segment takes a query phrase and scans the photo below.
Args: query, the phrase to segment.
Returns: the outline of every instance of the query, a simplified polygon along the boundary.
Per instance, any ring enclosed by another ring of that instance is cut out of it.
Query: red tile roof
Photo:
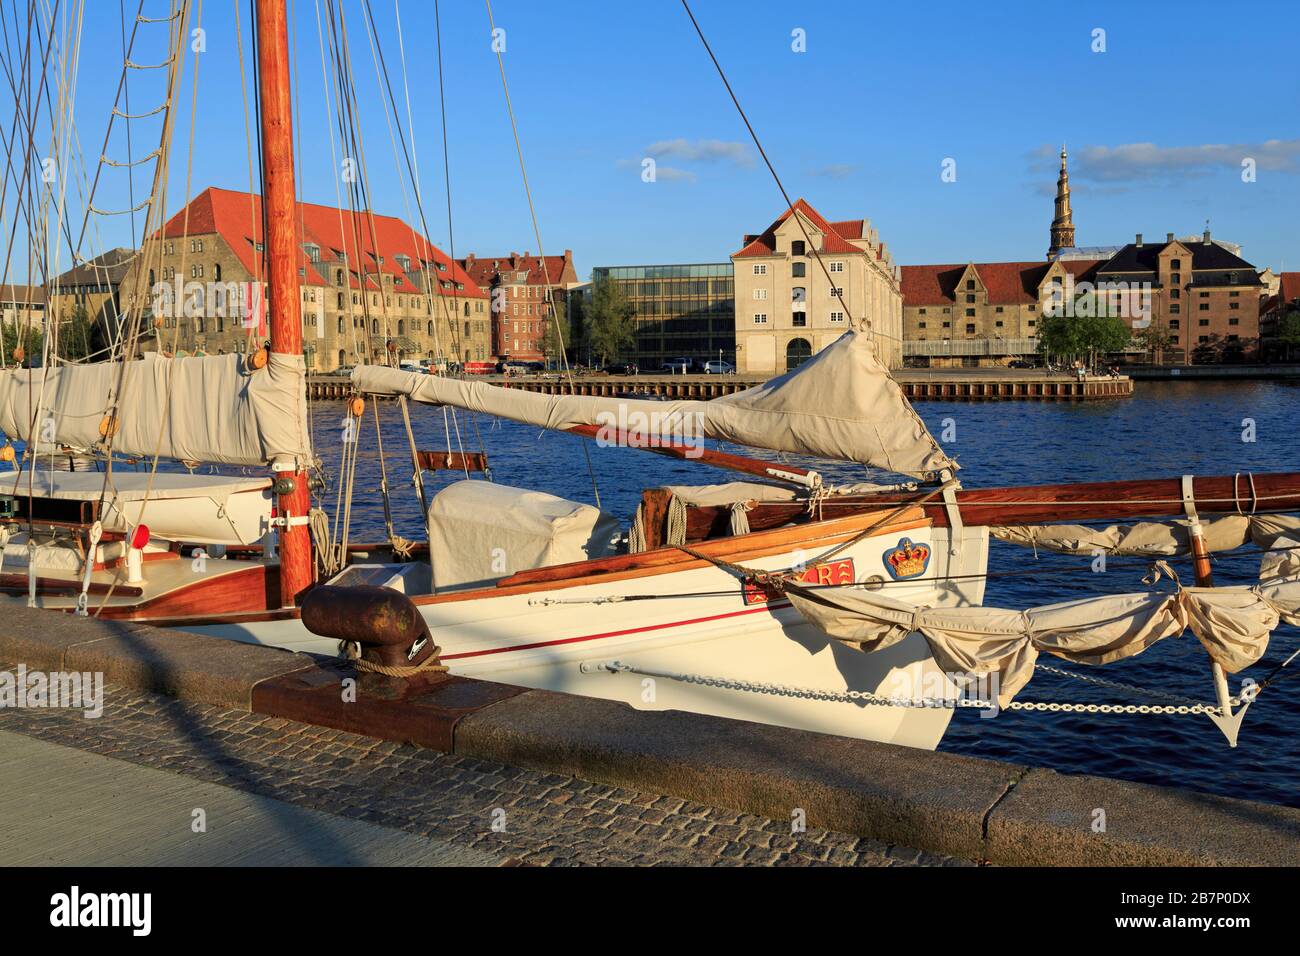
[[[800,198],[760,235],[754,238],[735,254],[732,258],[771,256],[775,254],[775,232],[796,209],[800,212],[824,235],[824,247],[822,251],[836,253],[862,253],[866,251],[848,242],[845,233],[841,233],[835,226],[844,225],[850,238],[861,238],[863,224],[861,220],[832,224],[825,219],[805,200]],[[856,223],[857,236],[852,234]]]
[[[971,265],[988,292],[988,301],[992,304],[1029,304],[1037,301],[1037,290],[1052,263],[1039,262],[1022,262],[957,264],[902,266],[901,292],[905,306],[948,305],[955,301],[958,283]],[[1078,281],[1092,281],[1096,268],[1106,260],[1064,260],[1060,265]]]
[[[544,257],[545,277],[543,279],[543,258],[525,253],[523,257],[513,252],[507,256],[472,256],[457,260],[457,264],[482,288],[489,288],[498,272],[527,272],[526,285],[563,285],[566,266],[572,263],[571,252],[566,251],[566,255]]]
[[[1300,272],[1281,272],[1280,277],[1279,295],[1283,303],[1288,303],[1300,298]]]
[[[421,292],[402,269],[397,257],[408,256],[413,273],[433,268],[432,263],[440,263],[445,269],[431,272],[443,282],[461,282],[463,290],[437,288],[445,292],[471,298],[485,296],[473,279],[444,253],[403,221],[394,217],[345,210],[308,203],[298,203],[298,219],[302,234],[298,245],[313,244],[320,248],[322,263],[315,266],[303,250],[300,265],[305,285],[330,285],[322,271],[341,262],[345,252],[350,270],[349,285],[360,289],[360,275],[365,274],[365,289],[378,290],[372,276],[379,271],[393,276],[395,292]],[[262,242],[261,196],[210,187],[166,223],[163,233],[166,238],[179,238],[218,233],[227,243],[250,275],[259,274],[255,244]]]

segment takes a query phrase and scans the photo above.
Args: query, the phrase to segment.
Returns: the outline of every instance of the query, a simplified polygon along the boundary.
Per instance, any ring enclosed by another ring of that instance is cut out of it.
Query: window
[[[974,323],[968,323],[965,328],[966,334],[970,335],[974,335],[976,328]]]
[[[830,322],[834,324],[837,323],[843,323],[845,320],[845,314],[841,311],[832,311],[830,314]]]
[[[1181,270],[1181,261],[1178,257],[1170,260],[1170,268],[1173,270]]]
[[[843,297],[843,291],[842,287],[831,287],[829,290],[829,294],[832,298]]]
[[[1209,311],[1209,303],[1199,303],[1199,311]]]
[[[766,289],[755,289],[753,292],[753,299],[761,301],[768,299],[768,294]]]
[[[1004,308],[1001,306],[997,306],[995,310],[996,314],[1001,314],[1004,312]]]
[[[1026,321],[1027,327],[1036,327],[1036,320],[1031,319]]]
[[[829,264],[829,271],[832,273],[842,273],[844,270],[844,262],[840,261],[834,261]]]
[[[805,249],[805,242],[802,240],[798,240],[791,243],[791,252],[792,256],[803,256],[806,254]]]
[[[1169,329],[1176,329],[1180,328],[1180,319],[1173,319],[1168,322]]]
[[[806,263],[802,262],[796,262],[792,264],[792,276],[798,278],[803,278],[806,274]]]
[[[1177,288],[1172,288],[1169,290],[1170,298],[1173,299],[1179,299],[1181,294],[1181,290]]]
[[[973,290],[977,287],[974,280],[967,280],[966,285],[966,290]]]
[[[792,325],[795,327],[806,327],[807,323],[806,318],[806,313],[802,312],[796,312],[792,314]]]
[[[1208,343],[1210,337],[1206,335],[1198,336],[1198,343]]]
[[[951,322],[949,321],[944,321],[943,324],[943,328],[950,328],[951,326]]]
[[[1181,281],[1181,276],[1179,272],[1173,272],[1170,277],[1171,284],[1179,284]]]
[[[768,323],[768,315],[765,313],[754,313],[753,320],[755,325],[764,325]]]
[[[921,329],[925,329],[927,326],[926,322],[922,321],[917,323],[917,327]]]
[[[976,300],[975,294],[968,294],[964,297],[967,304],[974,304]]]
[[[1231,317],[1228,321],[1228,326],[1238,326],[1240,321],[1238,317]]]
[[[1228,293],[1230,298],[1236,298],[1240,296],[1240,293],[1237,291],[1232,291]]]
[[[966,317],[974,317],[977,310],[970,308],[965,309]]]
[[[1207,327],[1210,325],[1210,321],[1207,319],[1200,319],[1197,326],[1203,327]]]
[[[927,314],[927,309],[925,308],[920,308],[919,310],[919,314],[923,315]]]
[[[1239,302],[1232,302],[1228,304],[1230,310],[1237,310],[1241,307]]]
[[[1180,311],[1180,305],[1176,304],[1171,304],[1169,307],[1169,312],[1172,314],[1178,314]]]
[[[995,322],[995,327],[1000,328],[1004,327],[1004,322],[1000,320],[999,320]]]

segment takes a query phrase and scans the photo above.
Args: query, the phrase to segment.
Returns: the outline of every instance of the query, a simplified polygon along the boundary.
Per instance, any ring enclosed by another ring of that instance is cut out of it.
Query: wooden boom
[[[956,495],[962,521],[968,525],[1006,525],[1179,516],[1185,514],[1180,478],[963,489]],[[1300,473],[1242,474],[1235,476],[1196,477],[1193,484],[1196,507],[1201,514],[1244,513],[1300,510]],[[839,496],[823,499],[821,512],[826,518],[840,517],[860,511],[900,506],[915,498],[917,493],[893,492]],[[807,504],[802,502],[759,503],[747,514],[751,530],[758,531],[809,518]],[[723,533],[730,519],[729,507],[692,507],[688,509],[687,535],[689,540],[701,540],[711,533]],[[942,501],[934,500],[920,504],[935,526],[948,526],[948,512]]]

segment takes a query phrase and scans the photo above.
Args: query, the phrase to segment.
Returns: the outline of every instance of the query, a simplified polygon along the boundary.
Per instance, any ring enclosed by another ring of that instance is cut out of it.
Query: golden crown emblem
[[[886,565],[895,579],[903,579],[917,577],[926,572],[931,553],[930,547],[923,543],[917,544],[904,537],[896,547],[885,553],[884,558]]]

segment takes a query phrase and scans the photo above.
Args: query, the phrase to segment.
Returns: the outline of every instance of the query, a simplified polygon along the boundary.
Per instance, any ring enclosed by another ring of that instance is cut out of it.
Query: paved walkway
[[[78,711],[0,709],[0,858],[8,863],[131,864],[422,864],[491,865],[512,861],[540,865],[967,865],[962,861],[822,830],[792,833],[790,821],[765,819],[675,799],[393,744],[334,730],[139,693],[108,685],[103,717],[87,720]],[[196,807],[206,811],[206,834],[194,834],[191,825]]]
[[[497,865],[502,861],[491,853],[413,835],[403,831],[328,814],[181,775],[0,731],[0,773],[6,783],[0,793],[0,857],[8,865],[204,866],[221,865],[443,865],[466,866]]]

